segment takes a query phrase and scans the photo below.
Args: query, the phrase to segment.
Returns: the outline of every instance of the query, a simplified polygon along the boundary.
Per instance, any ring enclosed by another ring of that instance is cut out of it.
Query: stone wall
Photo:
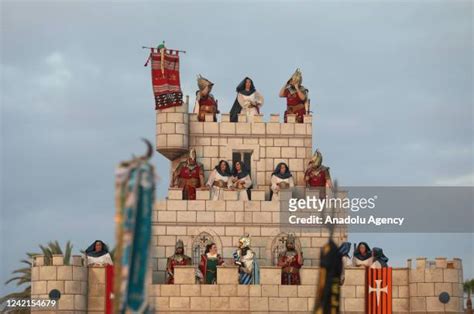
[[[76,313],[86,313],[87,307],[87,294],[88,288],[87,267],[85,267],[81,256],[72,256],[72,261],[71,265],[63,265],[64,256],[60,255],[54,255],[52,265],[44,265],[44,256],[36,256],[33,262],[31,274],[31,299],[49,300],[48,294],[51,290],[56,289],[60,291],[61,295],[56,308],[49,313],[64,313],[73,311]],[[48,313],[44,308],[31,309],[31,313]]]

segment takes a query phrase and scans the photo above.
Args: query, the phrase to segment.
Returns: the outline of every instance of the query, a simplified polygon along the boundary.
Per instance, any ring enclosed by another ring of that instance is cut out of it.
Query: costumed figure
[[[329,171],[329,168],[322,165],[323,157],[319,150],[316,150],[313,156],[308,165],[308,167],[305,172],[305,177],[304,177],[307,187],[324,188],[322,187],[328,188],[332,188],[332,183]]]
[[[202,164],[198,163],[196,157],[196,152],[194,148],[190,150],[189,158],[185,161],[182,161],[176,168],[173,174],[171,182],[171,187],[178,187],[183,189],[183,200],[196,200],[196,189],[202,187],[204,184],[204,173]]]
[[[205,78],[199,75],[197,79],[199,89],[196,93],[196,101],[195,105],[194,112],[198,114],[198,121],[204,122],[206,114],[214,114],[214,122],[218,121],[217,120],[216,114],[219,113],[218,108],[218,104],[214,97],[211,93],[214,83],[211,82]]]
[[[354,250],[353,262],[353,266],[363,266],[370,267],[372,264],[373,260],[372,253],[370,249],[370,248],[366,242],[360,242]]]
[[[309,108],[308,91],[302,84],[302,76],[301,72],[298,68],[287,82],[280,91],[279,96],[287,99],[287,109],[284,114],[284,122],[287,123],[287,114],[296,114],[296,122],[300,123],[304,123],[304,115],[309,112]]]
[[[230,188],[232,184],[231,175],[229,164],[225,160],[221,160],[219,163],[210,174],[208,179],[207,184],[211,191],[211,200],[223,200],[224,196],[224,188]]]
[[[351,243],[349,242],[343,242],[340,246],[338,250],[339,253],[341,257],[342,268],[341,279],[341,286],[344,282],[345,278],[345,269],[346,267],[350,267],[352,266],[352,262],[351,258],[349,254],[351,250]]]
[[[249,191],[248,189],[252,186],[252,182],[248,171],[244,163],[238,161],[234,163],[233,171],[232,184],[232,188],[237,190],[238,194],[238,200],[242,200],[245,201],[249,200]]]
[[[191,265],[192,263],[192,259],[184,254],[184,244],[182,240],[178,239],[176,243],[175,250],[175,254],[167,258],[167,273],[168,277],[167,280],[167,284],[174,284],[174,270],[175,266]]]
[[[370,268],[379,268],[388,267],[388,260],[389,260],[384,254],[382,249],[377,247],[374,247],[372,250],[373,262]]]
[[[239,283],[247,285],[252,284],[259,284],[259,269],[258,264],[256,260],[255,253],[251,250],[250,245],[250,239],[248,235],[240,238],[239,241],[239,246],[237,250],[233,254],[234,263],[239,266]]]
[[[236,87],[237,96],[230,112],[230,122],[238,122],[238,115],[243,111],[249,117],[260,114],[260,109],[263,104],[264,100],[263,96],[256,90],[252,80],[248,76]]]
[[[87,259],[87,265],[93,267],[98,266],[114,265],[111,257],[107,246],[104,242],[100,240],[96,240],[87,248],[85,252]]]
[[[299,273],[300,269],[303,265],[303,254],[296,249],[296,244],[294,235],[289,234],[286,241],[286,250],[279,255],[278,262],[278,266],[282,268],[281,279],[281,285],[300,285],[300,275]]]
[[[280,194],[279,196],[281,190],[292,188],[294,187],[294,180],[289,168],[286,163],[281,162],[277,166],[272,174],[271,179],[271,200],[279,200]]]
[[[196,274],[201,284],[217,284],[217,266],[222,265],[224,262],[223,258],[217,252],[217,247],[215,243],[211,243],[206,246],[205,254],[201,255],[201,258]]]

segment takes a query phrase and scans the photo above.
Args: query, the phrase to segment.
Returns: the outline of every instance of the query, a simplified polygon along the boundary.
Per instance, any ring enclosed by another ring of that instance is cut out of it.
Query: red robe
[[[210,113],[214,114],[214,122],[218,121],[217,120],[216,115],[218,111],[217,108],[217,103],[213,97],[212,95],[208,96],[202,97],[199,100],[199,106],[198,121],[204,122],[205,120],[205,116]]]
[[[191,167],[187,164],[181,167],[178,175],[179,181],[179,187],[183,189],[183,200],[196,200],[196,188],[201,187],[201,176],[203,176],[203,169],[197,162],[194,167]]]
[[[282,267],[281,280],[281,285],[300,285],[301,281],[299,271],[303,264],[303,257],[301,252],[301,264],[298,260],[297,255],[294,256],[292,261],[288,265],[287,263],[290,258],[285,252],[279,256],[278,262],[278,266]]]
[[[174,284],[174,270],[175,266],[179,266],[190,265],[192,264],[191,258],[185,255],[179,256],[179,258],[176,257],[176,255],[172,255],[174,256],[169,257],[167,263],[167,271],[168,273],[167,284]]]
[[[329,172],[329,168],[327,168],[322,166],[317,169],[311,167],[305,171],[305,179],[307,186],[312,187],[326,187],[328,180],[330,180]]]
[[[304,116],[306,112],[305,105],[304,103],[306,99],[301,99],[296,91],[293,95],[288,89],[285,89],[284,96],[286,97],[287,101],[287,109],[284,114],[284,121],[286,124],[287,120],[287,115],[290,114],[296,114],[296,122],[301,123],[305,122],[304,121]]]

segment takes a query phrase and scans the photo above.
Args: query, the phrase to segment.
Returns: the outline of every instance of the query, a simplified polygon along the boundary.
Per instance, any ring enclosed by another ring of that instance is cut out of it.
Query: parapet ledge
[[[280,114],[273,114],[268,115],[268,120],[264,119],[265,115],[261,114],[250,117],[244,114],[238,114],[238,123],[284,123],[283,118]],[[216,115],[217,121],[214,121],[214,114],[206,114],[204,122],[218,122],[216,123],[225,122],[230,122],[230,114],[226,113]],[[286,123],[293,124],[300,124],[296,122],[296,114],[288,114]],[[198,114],[194,113],[189,113],[189,122],[198,122]],[[308,124],[312,123],[312,115],[304,115],[304,123]]]
[[[459,258],[455,258],[449,259],[445,257],[437,257],[433,260],[429,260],[425,257],[418,257],[415,259],[407,259],[407,268],[412,269],[462,269],[462,260]]]
[[[65,263],[64,260],[64,255],[62,254],[53,254],[52,257],[47,256],[39,254],[40,255],[35,255],[33,258],[33,262],[32,266],[34,267],[49,266],[83,266],[85,265],[83,257],[80,255],[71,255],[69,263]]]

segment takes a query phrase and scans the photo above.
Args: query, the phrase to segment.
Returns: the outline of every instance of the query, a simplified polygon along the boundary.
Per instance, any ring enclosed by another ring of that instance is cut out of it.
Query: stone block
[[[219,290],[217,285],[201,285],[201,296],[218,297],[219,295]]]
[[[232,311],[248,311],[249,307],[249,298],[247,297],[229,297],[229,309]]]
[[[455,283],[459,281],[459,271],[456,269],[443,269],[443,274],[444,282],[448,282]]]
[[[180,199],[171,199],[167,201],[167,210],[178,211],[186,211],[187,209],[187,205],[188,201],[184,200]],[[181,193],[178,193],[178,195],[182,195],[182,194],[182,191],[176,191]]]
[[[253,189],[251,191],[251,197],[253,201],[265,201],[265,195],[266,191],[265,190]]]
[[[266,131],[268,135],[280,135],[281,129],[281,125],[278,123],[267,123],[266,126]]]
[[[226,209],[226,201],[222,200],[216,200],[218,201],[211,200],[213,201],[207,201],[206,204],[206,211],[225,211]]]
[[[304,160],[302,159],[290,159],[289,162],[289,168],[293,171],[304,171]]]
[[[218,266],[217,269],[217,283],[220,284],[238,284],[238,267],[234,266]]]
[[[418,283],[417,286],[417,296],[434,296],[434,283]]]
[[[47,282],[45,281],[36,281],[31,283],[31,290],[32,296],[35,296],[48,293],[47,286]]]
[[[308,311],[308,299],[306,298],[296,298],[290,297],[292,298],[288,298],[288,303],[289,311],[292,312]]]
[[[426,300],[426,310],[429,312],[444,312],[444,304],[443,304],[439,301],[438,297],[432,296],[434,297],[427,297]]]
[[[219,294],[220,296],[229,297],[236,297],[237,295],[237,284],[221,284],[223,285],[219,285]]]
[[[254,123],[260,122],[263,122],[263,114],[258,114],[253,116],[253,121],[250,121]]]
[[[262,224],[265,223],[272,223],[272,213],[270,212],[253,212],[252,214],[252,218],[254,222],[257,222]]]
[[[462,313],[463,311],[463,302],[464,298],[454,297],[452,297],[449,302],[445,305],[445,311],[447,312]]]
[[[410,312],[421,312],[426,311],[426,298],[424,297],[410,297],[410,303],[409,301],[410,307]]]
[[[409,299],[407,298],[393,298],[392,301],[392,308],[393,312],[400,312],[405,313],[409,311]]]
[[[278,312],[284,312],[288,311],[288,298],[272,297],[270,297],[269,300],[269,310],[273,312],[273,311]]]
[[[201,285],[197,284],[194,284],[194,282],[191,284],[182,284],[180,288],[181,294],[180,296],[193,297],[199,297],[200,295],[200,289]],[[194,278],[194,273],[193,276]]]
[[[261,292],[261,285],[252,285],[248,286],[248,293],[250,297],[260,297],[262,295]]]
[[[285,124],[281,124],[281,134],[284,135],[294,135],[294,126],[296,126],[292,123],[283,123]]]
[[[238,122],[241,123],[241,122],[246,123],[247,121],[247,115],[245,114],[238,114]]]
[[[236,123],[228,122],[221,122],[220,125],[220,133],[223,134],[235,134],[236,132]]]
[[[196,222],[212,223],[215,222],[215,213],[213,212],[197,212],[196,218]]]
[[[294,285],[280,285],[279,288],[279,296],[282,297],[298,297],[298,286]],[[281,278],[280,276],[279,279]]]
[[[89,284],[93,284],[98,283],[105,284],[106,280],[106,274],[105,267],[89,267],[88,270],[89,268],[88,278]]]
[[[281,284],[281,268],[274,266],[261,266],[260,269],[260,283],[263,285],[267,284],[270,285],[277,285]]]
[[[215,212],[215,222],[222,223],[234,223],[235,221],[235,217],[233,212]]]
[[[65,286],[64,281],[48,281],[47,284],[47,290],[48,292],[54,289],[56,289],[58,290],[62,293],[64,293],[65,289]],[[81,283],[79,282],[78,282],[79,284]]]
[[[168,146],[173,147],[180,147],[184,146],[184,136],[180,134],[168,134],[167,137]]]
[[[408,285],[408,270],[406,269],[393,269],[392,272],[392,281],[393,285]]]
[[[76,311],[75,313],[77,313],[78,309],[80,311],[85,311],[87,308],[87,297],[84,295],[74,295],[74,307]]]
[[[445,257],[436,257],[435,260],[435,267],[438,268],[447,268],[447,258]]]
[[[176,212],[172,211],[159,211],[158,214],[158,221],[161,222],[176,222]]]
[[[241,135],[247,135],[251,134],[251,124],[247,123],[237,123],[236,130],[236,134]]]
[[[57,271],[57,280],[71,280],[73,279],[72,272],[72,267],[70,266],[58,266]]]
[[[299,123],[294,125],[294,129],[295,135],[306,135],[306,131],[307,127],[305,124],[299,124]]]
[[[171,200],[183,200],[183,192],[181,188],[169,188],[168,191],[168,199]]]
[[[224,190],[224,200],[238,201],[238,191],[234,190]]]
[[[270,114],[270,118],[269,122],[272,123],[279,123],[280,121],[280,114]]]
[[[280,147],[267,147],[266,150],[266,154],[267,158],[281,158],[281,151]]]
[[[31,281],[38,281],[39,279],[39,267],[32,267],[31,270]],[[72,277],[72,272],[71,275]]]
[[[174,283],[177,284],[194,284],[195,282],[195,270],[194,266],[176,266],[174,269]]]
[[[161,296],[168,297],[176,297],[181,295],[180,292],[180,285],[176,284],[174,285],[162,285],[161,288]],[[193,277],[194,279],[194,274]]]
[[[410,269],[409,272],[409,282],[414,283],[420,282],[424,282],[425,269],[423,268],[419,269]]]
[[[267,312],[269,308],[269,301],[268,297],[250,297],[249,304],[251,313],[252,312],[261,311],[263,312]]]
[[[75,309],[74,304],[74,295],[61,295],[61,297],[58,303],[58,305],[57,309],[60,310],[73,310]]]
[[[278,297],[279,295],[279,285],[277,284],[270,285],[266,284],[262,284],[261,287],[261,295],[265,297]]]
[[[61,254],[53,254],[52,259],[52,264],[56,266],[60,266],[64,265],[64,256]]]
[[[177,222],[196,222],[196,212],[190,211],[178,211],[177,214]]]
[[[252,130],[252,134],[256,134],[261,135],[265,134],[265,123],[252,123],[251,126]]]
[[[265,201],[260,203],[261,205],[261,211],[266,211],[264,212],[270,211],[279,212],[280,210],[280,202],[278,201]]]
[[[305,285],[299,285],[301,286],[297,286],[297,296],[301,298],[302,297],[309,297],[313,298],[316,297],[316,288],[315,286]]]
[[[343,284],[345,285],[341,286],[341,294],[343,298],[356,298],[356,286],[354,286]]]
[[[39,268],[39,279],[42,280],[56,280],[57,278],[57,267],[55,266],[43,266]]]
[[[282,147],[281,150],[281,157],[284,158],[295,158],[296,156],[296,148],[294,147]],[[293,170],[291,167],[290,165],[290,169]],[[302,159],[297,159],[300,160]]]
[[[344,301],[344,308],[346,312],[364,312],[365,310],[365,299],[361,298],[345,298]]]
[[[422,269],[426,268],[426,264],[427,258],[425,257],[420,257],[416,258],[416,266],[415,264],[416,269]]]
[[[298,147],[311,147],[311,143],[308,143],[308,145],[306,145],[304,140],[301,138],[292,138],[291,142],[290,140],[289,142],[289,146]]]
[[[304,123],[312,123],[312,115],[304,115],[303,119]]]
[[[170,297],[169,300],[169,305],[170,309],[183,309],[181,310],[189,309],[190,307],[190,298],[188,297]]]
[[[211,300],[210,302],[210,297],[191,297],[190,300],[191,305],[190,306],[191,310],[205,311],[209,311],[210,310],[210,306]]]
[[[425,269],[425,281],[428,282],[443,282],[443,269],[437,268],[432,268],[430,269]]]
[[[204,211],[205,209],[205,201],[201,200],[190,200],[192,201],[187,201],[188,205],[187,206],[187,210],[194,211]]]
[[[44,255],[37,255],[33,258],[34,260],[33,262],[34,266],[43,266],[44,264]]]
[[[345,272],[345,280],[344,284],[347,285],[356,285],[354,286],[361,285],[365,285],[365,268],[361,267],[363,268],[354,268],[346,269]]]
[[[88,286],[88,296],[91,297],[105,297],[105,284],[96,283],[92,284],[89,283]],[[81,288],[82,290],[82,287]]]

